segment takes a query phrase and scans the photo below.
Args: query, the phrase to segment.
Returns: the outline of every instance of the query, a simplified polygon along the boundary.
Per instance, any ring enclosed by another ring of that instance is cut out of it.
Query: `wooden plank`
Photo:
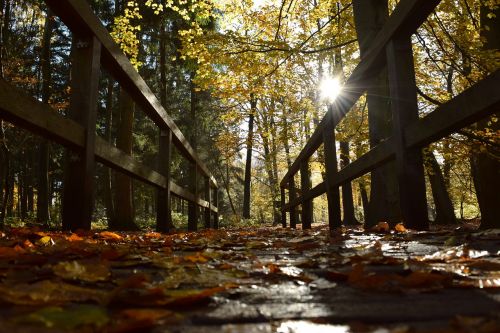
[[[281,210],[282,214],[281,215],[281,220],[282,226],[284,229],[287,225],[286,215],[286,211],[284,210],[286,203],[286,197],[285,188],[283,187],[280,188],[281,200]]]
[[[296,191],[295,180],[293,176],[289,181],[289,204],[290,204],[296,200],[297,200],[296,195]],[[297,224],[298,224],[298,219],[296,205],[295,206],[291,206],[289,215],[290,215],[290,227],[295,229]],[[285,209],[284,213],[287,210],[285,205]]]
[[[417,96],[411,38],[409,37],[394,39],[387,46],[387,60],[393,121],[393,139],[396,158],[396,166],[399,189],[400,208],[405,226],[412,229],[425,230],[429,228],[427,213],[426,191],[423,161],[421,148],[406,148],[404,140],[404,129],[409,125],[418,121],[418,113]]]
[[[96,137],[95,148],[96,159],[103,164],[148,184],[161,188],[166,188],[166,177],[165,177],[156,171],[142,164],[127,154],[123,152],[100,137]]]
[[[0,116],[4,119],[62,145],[76,151],[80,150],[84,147],[85,137],[84,128],[73,120],[64,117],[56,112],[49,106],[25,94],[0,78]],[[144,165],[115,147],[102,138],[95,136],[95,155],[96,161],[116,170],[124,173],[136,179],[158,188],[165,188],[167,179],[158,172]],[[195,197],[192,193],[170,181],[171,193],[186,200],[195,201],[200,207],[209,207],[208,202]],[[211,209],[215,214],[218,210],[216,205],[212,205]]]
[[[391,140],[386,140],[378,145],[368,152],[356,160],[352,162],[346,167],[337,172],[330,186],[337,189],[345,183],[350,181],[363,175],[394,158],[394,148]],[[289,202],[282,211],[289,211],[292,207],[296,207],[303,202],[303,198],[312,199],[324,194],[327,190],[326,182],[319,184],[309,191],[304,193],[303,197],[288,200]]]
[[[160,232],[169,232],[173,227],[171,211],[171,193],[170,189],[171,169],[172,141],[172,133],[169,129],[160,130],[159,137],[158,165],[157,168],[165,178],[166,188],[157,188],[156,207],[157,212],[156,229]]]
[[[333,126],[333,120],[328,122],[323,133],[323,137],[325,161],[325,183],[328,206],[328,217],[330,230],[340,227],[342,225],[341,214],[341,210],[339,188],[332,186],[336,177],[337,177],[338,169],[335,139],[335,130]],[[334,113],[330,112],[330,116]]]
[[[366,89],[369,80],[373,77],[378,74],[386,60],[386,55],[385,48],[387,44],[394,36],[401,35],[408,35],[409,31],[414,32],[418,26],[420,26],[439,3],[439,0],[401,0],[388,20],[373,42],[371,47],[344,85],[343,92],[338,98],[339,107],[335,108],[338,118],[334,128],[338,123],[352,107]],[[309,140],[283,178],[280,184],[282,186],[287,186],[288,180],[299,171],[301,162],[309,157],[318,149],[322,142],[322,134],[328,122],[332,119],[330,113],[334,111],[330,109],[317,127]]]
[[[19,89],[11,85],[4,80],[0,78],[0,117],[5,120],[24,128],[34,133],[42,136],[55,142],[75,150],[83,147],[85,140],[85,133],[84,128],[72,120],[64,118],[49,106],[24,93]]]
[[[74,120],[84,128],[85,136],[82,149],[78,149],[74,155],[71,151],[67,151],[64,172],[64,181],[62,215],[62,230],[75,230],[79,229],[90,230],[93,210],[94,181],[95,171],[95,134],[97,110],[100,68],[101,44],[95,37],[85,37],[74,34],[71,55],[72,62],[71,71],[71,91],[69,113],[69,117]]]
[[[173,134],[173,140],[180,153],[189,160],[195,162],[203,175],[209,176],[214,186],[217,186],[217,182],[203,162],[199,158],[187,140],[142,78],[132,65],[120,48],[114,41],[100,21],[85,0],[44,0],[51,8],[72,31],[78,31],[84,34],[93,34],[103,45],[102,62],[105,67],[114,77],[127,91],[134,100],[134,101],[155,123],[158,127],[162,128],[166,127],[170,128]]]
[[[405,131],[405,140],[407,148],[414,147],[423,147],[433,142],[453,133],[462,128],[472,124],[485,117],[492,114],[500,109],[500,69],[486,77],[486,78],[469,88],[448,102],[440,106],[434,111],[425,117],[407,127]]]
[[[309,191],[305,192],[303,196],[295,198],[294,200],[288,201],[290,202],[285,205],[284,211],[291,211],[293,207],[294,209],[301,204],[306,201],[310,201],[319,196],[325,193],[326,193],[326,184],[327,183],[323,182],[310,189]]]
[[[392,139],[389,139],[384,141],[356,160],[352,162],[347,166],[338,172],[332,184],[333,187],[338,187],[359,177],[384,164],[394,158],[394,149]]]

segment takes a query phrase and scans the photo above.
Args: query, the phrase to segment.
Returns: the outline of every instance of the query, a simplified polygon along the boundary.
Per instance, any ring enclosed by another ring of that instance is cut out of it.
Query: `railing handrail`
[[[500,70],[496,71],[441,106],[423,118],[418,119],[418,111],[411,36],[424,22],[441,0],[401,0],[346,83],[343,92],[330,107],[322,120],[281,181],[281,197],[282,225],[286,226],[286,211],[290,212],[290,223],[293,227],[297,222],[295,207],[302,204],[303,227],[310,227],[312,216],[312,207],[310,203],[314,198],[327,193],[330,228],[341,226],[340,199],[338,187],[369,172],[395,158],[403,219],[409,221],[409,227],[424,229],[428,228],[424,173],[421,148],[430,143],[446,136],[491,114],[500,108]],[[393,112],[393,132],[391,136],[342,169],[338,170],[334,135],[335,127],[351,109],[363,93],[368,90],[368,84],[386,65],[388,69]],[[325,146],[326,179],[311,189],[309,177],[308,160],[318,149],[323,142]],[[298,197],[294,177],[300,171],[302,188]],[[286,203],[285,188],[289,188],[289,199]]]
[[[288,179],[298,172],[302,161],[310,157],[320,146],[322,142],[322,134],[329,121],[334,121],[333,127],[337,126],[339,122],[343,119],[366,89],[366,82],[377,75],[384,67],[385,61],[385,48],[388,43],[394,36],[404,34],[411,35],[432,11],[441,0],[401,0],[387,22],[375,38],[371,46],[346,82],[343,89],[343,93],[338,97],[334,107],[329,107],[327,112],[287,172],[283,177],[280,186],[285,186]],[[410,17],[412,22],[408,22]]]
[[[87,3],[83,0],[45,0],[51,11],[63,21],[78,40],[72,59],[72,90],[68,117],[61,115],[50,106],[26,94],[0,78],[0,115],[15,124],[65,146],[77,153],[79,158],[69,163],[66,169],[68,182],[65,175],[64,191],[72,195],[63,195],[63,228],[90,228],[95,170],[94,165],[97,161],[157,188],[157,229],[165,232],[171,227],[171,194],[189,201],[189,213],[188,226],[189,230],[197,230],[199,211],[196,206],[204,208],[205,227],[218,226],[218,202],[217,183],[206,166],[200,159],[183,134],[106,29]],[[158,156],[158,171],[146,166],[95,134],[99,74],[102,67],[121,85],[131,98],[159,128],[160,136],[160,144]],[[171,179],[171,153],[173,144],[190,163],[190,188],[186,189],[174,183]],[[204,196],[206,200],[201,199],[203,192],[198,192],[198,177],[200,173],[204,178]]]
[[[120,85],[131,95],[134,100],[158,127],[162,129],[167,128],[172,131],[174,143],[183,156],[196,163],[203,175],[209,177],[213,185],[217,187],[217,182],[203,162],[200,159],[188,141],[175,123],[169,115],[149,87],[111,36],[100,20],[94,13],[88,3],[82,0],[44,0],[55,14],[69,27],[71,31],[77,31],[84,34],[93,35],[98,39],[102,46],[102,51],[101,56],[103,65],[106,70],[111,73]]]

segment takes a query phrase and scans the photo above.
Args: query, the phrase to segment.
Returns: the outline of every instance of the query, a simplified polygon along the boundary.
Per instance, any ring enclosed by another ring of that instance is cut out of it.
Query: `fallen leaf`
[[[383,233],[387,233],[390,231],[390,227],[388,222],[380,222],[376,224],[378,225],[373,226],[370,230],[376,232]]]
[[[395,231],[399,233],[404,233],[408,231],[402,223],[398,223],[394,228]]]
[[[26,252],[23,248],[17,245],[14,247],[0,247],[0,257],[14,257],[20,254],[22,254]]]
[[[123,239],[123,237],[116,233],[108,231],[104,231],[99,233],[99,237],[103,239],[108,240],[119,241]]]
[[[102,307],[89,305],[80,305],[65,309],[59,307],[46,307],[24,316],[15,317],[14,322],[23,324],[42,325],[48,328],[71,330],[84,326],[89,326],[99,328],[107,324],[109,320],[106,310]]]
[[[14,289],[13,286],[8,284],[0,284],[0,300],[9,303],[20,305],[53,305],[64,304],[71,301],[78,302],[92,301],[100,303],[106,300],[107,292],[95,289],[87,288],[59,282],[54,282],[47,280],[42,281],[30,284],[17,284]]]
[[[72,242],[79,241],[83,241],[84,239],[84,238],[75,233],[73,233],[65,239],[69,240],[68,241]]]
[[[37,240],[36,243],[37,245],[46,246],[50,245],[54,245],[55,243],[53,239],[49,236],[44,236]]]
[[[80,281],[91,282],[104,281],[108,279],[111,275],[108,264],[104,262],[99,262],[97,261],[93,262],[71,261],[66,262],[60,262],[53,267],[54,274],[65,279],[82,280]]]

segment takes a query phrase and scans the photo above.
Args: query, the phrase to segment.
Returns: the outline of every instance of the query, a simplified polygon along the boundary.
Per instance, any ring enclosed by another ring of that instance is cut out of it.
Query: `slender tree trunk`
[[[283,114],[283,120],[282,118],[283,126],[283,140],[285,151],[287,166],[288,170],[291,167],[292,163],[290,154],[289,133],[289,129],[287,117],[287,111],[286,113],[284,109]]]
[[[471,169],[478,202],[481,213],[481,229],[500,228],[500,206],[498,198],[498,190],[500,187],[500,152],[494,147],[490,145],[486,145],[485,149],[474,151],[471,158]],[[498,7],[492,11],[483,3],[481,10],[481,36],[485,41],[483,48],[486,50],[500,50],[500,10]],[[500,129],[500,122],[496,121],[489,124],[489,117],[482,120],[477,123],[477,129],[485,131],[488,128],[492,131],[499,133]],[[496,118],[500,117],[500,112],[496,112]]]
[[[280,193],[279,183],[278,176],[278,169],[277,156],[278,150],[276,140],[277,137],[276,132],[277,129],[273,113],[270,117],[271,119],[270,125],[271,127],[271,143],[272,151],[271,155],[273,176],[274,182],[273,181],[274,195],[273,209],[274,213],[274,221],[275,225],[281,224],[281,214],[280,205],[281,203],[279,199]]]
[[[371,191],[368,215],[365,221],[365,226],[370,227],[381,221],[386,221],[392,224],[398,223],[401,219],[401,214],[399,206],[398,187],[394,161],[382,166],[371,172]],[[385,67],[367,90],[370,147],[374,147],[391,135],[391,111],[389,101],[389,90],[387,69]],[[353,3],[355,24],[362,58],[366,55],[370,45],[387,20],[388,16],[388,0],[374,0],[370,1],[360,0],[354,0]]]
[[[20,199],[20,214],[21,220],[26,220],[28,207],[27,204],[27,194],[28,190],[27,189],[28,185],[27,178],[27,164],[28,162],[26,156],[26,151],[23,151],[19,157],[20,161],[21,168],[20,169],[18,190]]]
[[[5,0],[0,0],[0,77],[3,78],[3,69],[4,49],[5,42],[4,37],[4,18]],[[9,0],[7,0],[7,1],[11,1]]]
[[[277,225],[281,223],[281,218],[278,214],[277,208],[274,204],[277,198],[277,178],[274,173],[273,168],[272,153],[270,147],[272,138],[270,138],[271,131],[268,116],[264,115],[262,118],[262,126],[258,126],[263,130],[260,134],[263,143],[264,151],[265,167],[270,187],[272,201],[273,221],[273,225]]]
[[[166,51],[166,21],[164,18],[160,26],[160,37],[159,50],[160,64],[159,68],[160,72],[160,101],[163,107],[167,109],[167,87],[166,64],[167,60]]]
[[[343,216],[343,223],[346,225],[354,225],[359,223],[356,218],[354,208],[352,186],[350,181],[342,186],[342,194]],[[349,143],[344,141],[339,142],[340,148],[340,164],[341,168],[345,168],[350,163],[349,154]]]
[[[435,224],[451,224],[456,223],[453,205],[446,188],[445,181],[439,165],[433,152],[428,149],[424,149],[424,156],[427,168],[427,172],[431,186],[434,202],[436,209],[436,213]]]
[[[49,142],[45,139],[40,139],[39,150],[38,182],[37,195],[37,221],[47,225],[50,218],[49,213],[49,158]],[[49,103],[50,99],[51,69],[51,40],[53,29],[53,17],[49,8],[47,11],[43,37],[41,60],[42,84],[42,102]]]
[[[121,173],[116,173],[115,178],[115,214],[116,224],[110,225],[110,228],[124,230],[139,230],[134,221],[134,214],[132,181],[130,177]],[[121,115],[117,133],[116,147],[127,154],[132,155],[133,137],[133,126],[135,105],[131,97],[127,94],[125,90],[121,89],[120,96],[119,110]]]
[[[243,218],[250,218],[250,212],[251,190],[251,179],[252,157],[253,148],[254,126],[254,121],[256,110],[257,105],[257,101],[252,93],[250,100],[251,107],[249,117],[248,125],[247,148],[245,170],[244,187],[243,210]]]
[[[113,186],[112,181],[112,172],[110,168],[105,168],[103,176],[103,191],[104,201],[106,212],[106,216],[108,221],[108,225],[115,225],[118,223],[116,221],[112,190]],[[112,143],[112,135],[113,113],[113,96],[114,80],[109,77],[107,88],[106,104],[105,133],[104,133],[106,140],[110,143]]]
[[[226,168],[225,177],[223,176],[220,178],[223,180],[224,184],[224,188],[227,194],[229,203],[232,211],[234,215],[237,215],[237,212],[230,192],[229,177],[229,164],[227,160],[226,162]]]

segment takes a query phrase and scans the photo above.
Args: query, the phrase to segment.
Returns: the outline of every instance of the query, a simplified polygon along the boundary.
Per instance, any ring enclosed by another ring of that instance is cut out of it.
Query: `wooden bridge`
[[[93,203],[95,163],[98,162],[157,188],[157,231],[167,231],[172,224],[171,217],[171,196],[175,195],[189,202],[188,217],[188,230],[196,230],[199,217],[199,207],[203,207],[205,227],[218,228],[218,213],[217,182],[142,78],[137,72],[85,0],[45,0],[47,4],[72,32],[74,48],[72,52],[71,91],[69,117],[65,117],[59,114],[49,106],[25,94],[3,80],[0,80],[0,117],[64,146],[76,154],[77,158],[70,162],[65,179],[63,201],[63,228],[68,229],[90,229]],[[160,134],[157,171],[149,168],[96,135],[96,120],[98,100],[98,84],[101,69],[106,70],[121,86],[156,125]],[[190,188],[186,189],[174,183],[171,179],[171,157],[173,146],[190,162]],[[198,177],[204,177],[204,193],[198,193]]]
[[[157,188],[157,230],[166,232],[171,224],[171,196],[175,195],[189,202],[189,230],[196,230],[200,206],[204,211],[205,226],[216,228],[218,224],[217,183],[177,126],[88,5],[84,0],[46,0],[47,4],[72,31],[75,48],[72,54],[72,78],[69,117],[64,117],[45,104],[23,93],[0,79],[0,117],[69,148],[79,158],[70,164],[64,187],[63,206],[63,224],[67,229],[90,228],[93,201],[92,196],[94,185],[95,163],[99,162]],[[295,227],[298,222],[297,206],[302,206],[301,219],[303,228],[310,228],[312,220],[312,199],[327,193],[329,224],[332,229],[341,225],[340,186],[392,160],[396,160],[402,216],[408,228],[426,229],[428,225],[423,162],[421,148],[497,111],[500,106],[500,71],[495,72],[423,118],[419,120],[411,36],[440,2],[439,0],[402,0],[374,41],[371,47],[346,83],[344,91],[333,104],[281,182],[282,225],[287,226],[286,212],[290,212],[290,226]],[[101,69],[106,70],[123,88],[158,127],[160,135],[157,171],[145,166],[95,134],[99,76]],[[371,82],[387,64],[389,74],[391,106],[393,115],[393,135],[341,170],[337,168],[335,128],[369,86]],[[171,181],[171,156],[173,144],[190,163],[190,188],[186,189]],[[311,189],[308,159],[324,144],[326,177],[322,183]],[[204,177],[204,192],[198,193],[198,177]],[[301,174],[300,195],[294,180],[296,173]]]
[[[343,92],[329,110],[281,181],[281,197],[282,225],[287,226],[286,212],[289,212],[290,226],[295,227],[298,222],[297,206],[301,205],[301,220],[303,228],[310,228],[313,217],[312,199],[326,193],[328,203],[329,228],[341,227],[341,212],[339,187],[359,177],[392,160],[396,161],[397,178],[399,186],[399,197],[401,213],[406,226],[413,229],[424,230],[428,228],[427,206],[423,161],[421,150],[425,146],[498,111],[500,107],[500,71],[498,70],[446,103],[440,106],[426,117],[419,119],[411,37],[441,1],[437,0],[401,0],[381,31],[373,41],[370,50],[363,56],[361,61],[347,81]],[[338,171],[335,138],[335,128],[363,94],[372,81],[386,65],[388,70],[392,113],[392,136],[381,143],[343,169]],[[323,143],[324,148],[326,176],[323,182],[312,188],[308,163],[309,159]],[[295,183],[294,176],[300,172],[300,195]]]

